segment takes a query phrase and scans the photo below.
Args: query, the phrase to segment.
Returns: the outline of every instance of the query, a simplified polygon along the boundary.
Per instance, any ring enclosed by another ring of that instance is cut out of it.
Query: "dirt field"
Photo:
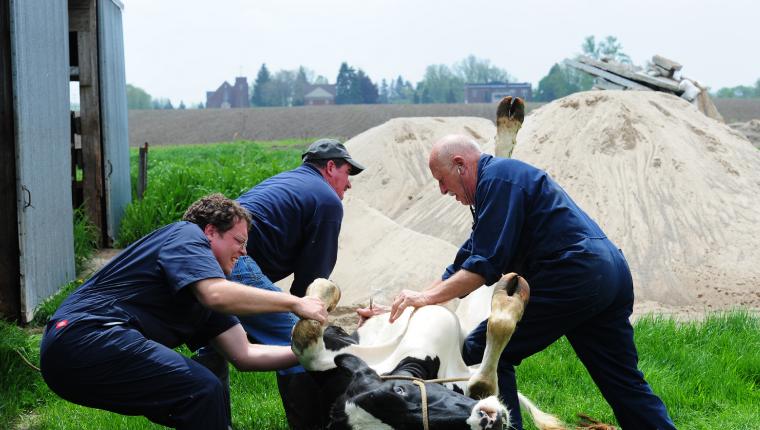
[[[129,124],[130,146],[137,146],[149,141],[150,145],[222,142],[241,139],[250,140],[274,140],[294,138],[334,137],[347,140],[364,131],[397,117],[442,117],[465,116],[494,119],[495,109],[493,104],[439,104],[435,105],[364,105],[284,108],[221,109],[199,110],[134,110],[129,112]],[[754,119],[760,119],[760,99],[742,100],[718,99],[714,102],[727,123],[744,122]],[[538,107],[543,103],[528,103],[528,112]]]

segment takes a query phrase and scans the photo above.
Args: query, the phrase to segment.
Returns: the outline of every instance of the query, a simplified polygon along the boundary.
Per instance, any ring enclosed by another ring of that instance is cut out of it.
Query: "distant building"
[[[308,85],[305,90],[304,99],[304,105],[310,106],[311,105],[331,105],[335,104],[336,85],[330,84],[318,84],[316,85]]]
[[[249,92],[249,88],[246,77],[236,77],[234,86],[230,85],[226,80],[216,91],[207,91],[207,97],[206,108],[246,108],[250,107]]]
[[[494,82],[486,84],[473,84],[469,83],[465,84],[465,92],[464,103],[496,103],[506,96],[516,96],[529,101],[532,97],[532,91],[530,83],[511,83]]]

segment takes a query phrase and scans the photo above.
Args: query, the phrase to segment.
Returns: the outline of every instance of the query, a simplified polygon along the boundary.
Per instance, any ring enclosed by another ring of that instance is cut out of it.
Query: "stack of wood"
[[[607,59],[597,60],[582,55],[574,60],[568,59],[564,62],[570,66],[590,74],[596,78],[594,88],[600,90],[625,90],[660,91],[674,94],[692,103],[707,116],[722,122],[723,118],[717,110],[705,87],[695,80],[682,76],[682,64],[658,55],[654,55],[646,71],[636,67]]]

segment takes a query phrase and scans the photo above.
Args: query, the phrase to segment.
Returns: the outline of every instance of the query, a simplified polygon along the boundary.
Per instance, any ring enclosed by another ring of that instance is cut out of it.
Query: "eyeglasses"
[[[246,250],[247,248],[247,243],[248,243],[247,239],[237,235],[233,235],[233,237],[238,243],[242,250]]]

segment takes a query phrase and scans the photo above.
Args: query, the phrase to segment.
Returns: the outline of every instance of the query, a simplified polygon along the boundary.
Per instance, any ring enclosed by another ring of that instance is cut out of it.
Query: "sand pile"
[[[625,252],[634,274],[638,311],[674,311],[680,314],[740,306],[760,309],[760,251],[756,239],[760,234],[760,154],[750,143],[728,127],[702,115],[690,103],[662,93],[605,91],[575,94],[542,107],[526,119],[513,156],[547,170]],[[345,292],[341,305],[366,303],[374,288],[385,291],[378,296],[386,299],[402,288],[420,289],[439,276],[469,232],[471,219],[468,209],[449,197],[441,196],[426,167],[430,145],[441,136],[454,132],[472,135],[488,153],[493,151],[494,123],[480,118],[399,118],[360,134],[347,143],[352,155],[369,168],[355,179],[345,202],[346,213],[334,278]]]
[[[753,119],[747,122],[743,122],[731,123],[729,126],[734,130],[738,131],[750,141],[756,148],[760,149],[760,119]]]

